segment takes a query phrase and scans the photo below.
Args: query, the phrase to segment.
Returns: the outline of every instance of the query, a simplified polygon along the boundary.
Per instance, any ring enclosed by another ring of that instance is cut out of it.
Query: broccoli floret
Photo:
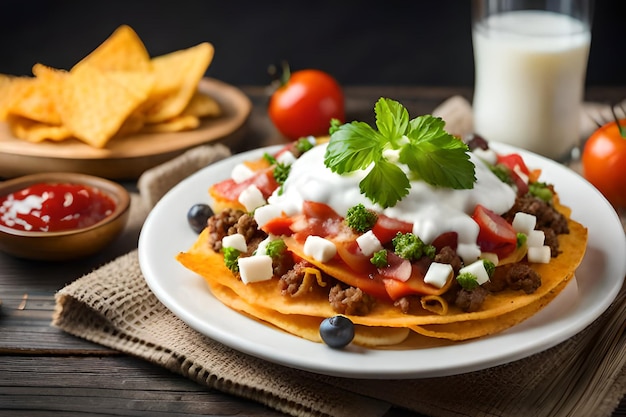
[[[394,251],[397,255],[405,259],[412,261],[418,260],[423,256],[427,256],[432,259],[435,255],[436,248],[431,245],[427,245],[416,235],[412,233],[405,233],[405,234],[398,232],[392,240]]]
[[[224,260],[226,267],[234,273],[239,272],[239,267],[237,262],[241,252],[235,248],[229,247],[223,247],[222,249],[224,256]]]
[[[464,289],[469,291],[473,290],[479,286],[477,279],[477,278],[474,274],[467,272],[460,274],[456,277],[457,281],[461,286]]]
[[[277,239],[269,242],[266,246],[265,251],[267,255],[274,259],[275,259],[281,256],[287,248],[285,242],[281,239]]]
[[[383,268],[387,266],[388,265],[387,256],[387,250],[383,249],[376,252],[375,252],[370,260],[370,262],[378,268]]]
[[[358,204],[348,209],[347,214],[345,220],[347,225],[352,229],[358,232],[362,233],[367,231],[373,227],[377,220],[377,216],[376,213],[368,209],[362,204]]]

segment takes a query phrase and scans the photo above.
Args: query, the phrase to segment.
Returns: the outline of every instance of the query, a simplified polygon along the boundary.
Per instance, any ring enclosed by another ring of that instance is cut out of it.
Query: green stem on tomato
[[[615,122],[621,137],[625,139],[626,139],[626,125],[622,125],[615,111],[615,107],[611,105],[611,111]]]

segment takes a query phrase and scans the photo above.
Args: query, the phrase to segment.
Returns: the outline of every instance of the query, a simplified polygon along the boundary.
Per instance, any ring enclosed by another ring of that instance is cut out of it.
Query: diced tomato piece
[[[211,188],[211,194],[217,198],[229,201],[237,201],[242,192],[251,185],[254,185],[261,191],[265,198],[269,197],[279,186],[273,175],[273,171],[271,168],[267,168],[260,171],[253,176],[242,182],[237,183],[232,179],[227,179],[215,184]]]
[[[387,251],[387,264],[389,265],[383,268],[379,268],[378,271],[382,276],[386,278],[390,278],[401,281],[407,281],[411,277],[412,273],[412,267],[410,261],[401,257],[390,251]]]
[[[382,214],[378,214],[377,220],[372,229],[372,232],[383,245],[390,242],[395,237],[398,232],[405,233],[410,233],[413,229],[412,223],[406,222],[389,217]]]
[[[437,253],[442,249],[447,246],[455,250],[457,249],[458,243],[458,233],[453,231],[445,232],[440,235],[433,240],[431,244],[435,247]]]
[[[510,224],[501,216],[479,204],[475,209],[472,217],[479,226],[479,232],[477,242],[482,251],[496,253],[499,258],[504,258],[515,250],[517,245],[517,235],[511,224]]]
[[[296,238],[300,241],[304,241],[307,236],[313,235],[327,238],[335,236],[342,230],[343,217],[338,214],[329,206],[325,204],[316,202],[305,201],[302,208],[302,212],[308,222],[305,228],[300,227],[296,234]]]
[[[351,239],[350,241],[336,242],[335,243],[339,257],[345,262],[347,266],[356,272],[369,275],[376,272],[376,267],[371,263],[370,258],[362,253],[356,241]]]
[[[267,233],[277,236],[290,236],[293,232],[291,228],[294,221],[294,217],[288,217],[283,215],[272,219],[265,223],[261,229]]]
[[[510,154],[502,155],[497,155],[497,163],[502,164],[506,166],[513,171],[517,168],[528,177],[530,175],[530,171],[525,163],[523,159],[520,154],[515,153]]]
[[[412,264],[412,269],[410,278],[406,281],[402,281],[392,278],[382,278],[388,295],[394,301],[402,297],[415,294],[420,294],[424,295],[429,294],[434,294],[439,292],[437,288],[424,282],[424,278],[431,262],[429,258],[424,258],[419,261]]]

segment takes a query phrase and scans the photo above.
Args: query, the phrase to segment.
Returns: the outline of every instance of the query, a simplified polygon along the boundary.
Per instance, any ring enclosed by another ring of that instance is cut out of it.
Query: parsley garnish
[[[384,152],[388,150],[398,151],[398,161],[408,167],[412,178],[420,179],[434,186],[458,189],[471,189],[476,180],[475,175],[475,168],[469,157],[467,144],[444,131],[445,122],[440,118],[429,115],[422,116],[409,120],[408,110],[400,102],[380,97],[375,106],[376,123],[377,131],[366,123],[356,121],[342,125],[333,130],[325,155],[325,165],[335,173],[344,174],[372,167],[359,184],[361,192],[374,203],[380,204],[383,208],[392,207],[409,192],[410,181],[406,174],[397,164],[386,159]]]
[[[282,187],[288,176],[290,172],[291,165],[278,162],[275,157],[267,153],[263,156],[265,160],[267,160],[270,165],[274,165],[273,176],[277,183],[280,187],[278,194],[282,194]]]
[[[224,256],[224,260],[226,267],[234,273],[239,272],[238,259],[241,253],[240,251],[234,248],[230,247],[223,247],[222,249]]]

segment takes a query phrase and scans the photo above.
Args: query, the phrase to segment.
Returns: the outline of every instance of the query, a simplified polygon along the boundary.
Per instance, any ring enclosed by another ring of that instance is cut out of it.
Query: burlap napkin
[[[626,393],[624,324],[626,320],[626,290],[622,289],[617,299],[603,315],[581,333],[549,350],[518,361],[480,371],[445,377],[409,380],[360,380],[325,376],[280,366],[242,353],[220,344],[191,329],[165,308],[151,292],[141,274],[136,249],[72,283],[58,292],[53,324],[72,334],[155,363],[208,387],[253,400],[293,416],[375,417],[384,415],[392,405],[435,417],[467,416],[609,416]],[[140,194],[133,196],[130,222],[135,227],[143,221],[148,210],[169,188],[194,171],[230,153],[222,145],[200,147],[144,174],[138,183]],[[434,112],[455,119],[455,126],[462,128],[467,119],[458,115],[467,111],[466,104],[460,98],[452,98]]]

